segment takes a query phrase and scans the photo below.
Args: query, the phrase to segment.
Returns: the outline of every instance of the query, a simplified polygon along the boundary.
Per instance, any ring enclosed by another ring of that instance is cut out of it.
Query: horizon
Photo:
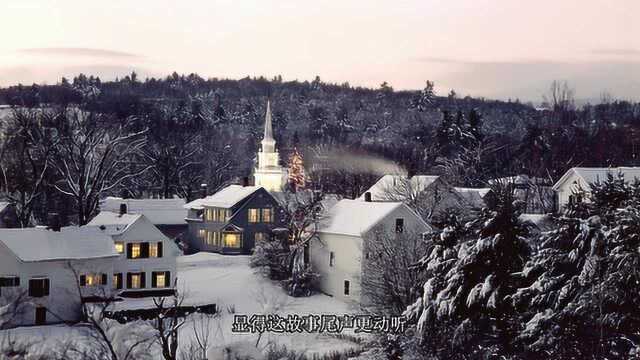
[[[210,1],[194,0],[184,3],[142,1],[134,3],[116,2],[107,6],[70,1],[51,6],[43,0],[12,2],[0,18],[0,30],[7,34],[23,29],[0,44],[0,87],[19,84],[56,84],[63,77],[72,78],[80,73],[97,76],[106,82],[136,72],[140,78],[163,78],[175,71],[180,74],[196,73],[205,78],[234,79],[263,76],[269,80],[280,74],[286,81],[311,81],[317,76],[327,83],[348,83],[354,87],[378,88],[385,81],[396,90],[421,90],[427,80],[434,81],[438,95],[446,95],[452,88],[458,95],[539,103],[553,80],[568,81],[578,101],[595,100],[606,92],[616,99],[640,101],[640,41],[634,34],[640,33],[640,24],[634,21],[633,15],[640,12],[640,3],[630,0],[620,0],[613,6],[601,0],[583,1],[571,0],[558,4],[550,0],[515,4],[511,2],[495,0],[445,2],[441,0],[368,3],[358,0],[346,4],[328,0],[319,2],[306,9],[292,0],[235,2],[227,0]],[[24,24],[30,22],[37,25],[25,29]]]

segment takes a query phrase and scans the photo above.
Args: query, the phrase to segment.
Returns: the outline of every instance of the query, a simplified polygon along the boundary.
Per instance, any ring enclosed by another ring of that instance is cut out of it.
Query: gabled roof
[[[112,238],[95,227],[71,227],[64,227],[59,231],[48,230],[44,227],[15,229],[0,229],[0,242],[5,246],[20,260],[27,262],[62,260],[74,260],[113,257],[119,256],[115,250]]]
[[[548,179],[540,177],[531,177],[525,174],[516,175],[512,176],[497,178],[489,180],[488,183],[492,185],[501,184],[526,185],[550,185]]]
[[[155,225],[177,225],[186,224],[185,219],[187,213],[184,207],[186,201],[180,198],[164,199],[125,199],[117,197],[108,197],[100,201],[100,209],[104,211],[119,212],[120,206],[123,203],[127,205],[127,213],[136,214],[142,214]]]
[[[98,226],[104,229],[105,232],[110,235],[118,235],[123,233],[134,223],[144,215],[139,214],[131,214],[127,213],[121,215],[118,213],[110,211],[101,211],[98,215],[91,220],[87,225],[90,226]]]
[[[419,193],[425,190],[439,178],[439,176],[433,175],[416,175],[410,178],[403,175],[385,175],[365,192],[371,192],[372,200],[377,201],[402,201],[403,193],[404,195],[408,191]],[[364,193],[357,199],[364,200]]]
[[[587,185],[600,181],[606,181],[608,174],[615,176],[622,172],[625,181],[630,183],[640,178],[640,167],[626,167],[604,168],[575,167],[570,169],[553,185],[553,189],[557,190],[574,174],[583,180]],[[590,190],[589,188],[584,190]]]
[[[472,188],[458,187],[454,187],[454,189],[463,200],[467,202],[471,205],[481,207],[485,205],[485,196],[491,192],[491,188]]]
[[[407,206],[400,202],[368,202],[356,200],[345,199],[340,201],[333,207],[329,211],[328,217],[318,232],[354,236],[361,236],[378,224],[387,216],[402,206]]]
[[[0,201],[0,213],[6,209],[11,203],[9,202],[4,201]]]
[[[199,199],[197,199],[184,205],[184,209],[192,209],[199,210],[205,207],[231,208],[263,187],[259,186],[230,185],[225,188],[212,195]]]

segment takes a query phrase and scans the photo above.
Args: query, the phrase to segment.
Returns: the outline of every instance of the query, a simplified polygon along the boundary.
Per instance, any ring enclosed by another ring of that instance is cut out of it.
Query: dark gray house
[[[276,199],[261,186],[253,186],[231,185],[216,193],[193,201],[184,206],[188,211],[186,220],[188,225],[188,231],[186,240],[189,254],[201,251],[216,252],[226,254],[251,254],[255,244],[270,237],[273,229],[283,227],[283,215],[280,207]]]

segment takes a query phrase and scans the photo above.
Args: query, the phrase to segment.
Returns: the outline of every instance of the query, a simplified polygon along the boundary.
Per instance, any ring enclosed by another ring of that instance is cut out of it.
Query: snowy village
[[[324,360],[475,359],[640,359],[640,50],[637,2],[622,0],[614,6],[584,2],[564,6],[548,0],[537,2],[414,1],[392,4],[321,2],[312,11],[293,1],[254,3],[194,0],[164,5],[149,1],[111,4],[31,0],[1,5],[0,28],[5,34],[31,20],[35,29],[9,37],[0,47],[0,360]],[[550,26],[548,8],[553,6],[566,24]]]

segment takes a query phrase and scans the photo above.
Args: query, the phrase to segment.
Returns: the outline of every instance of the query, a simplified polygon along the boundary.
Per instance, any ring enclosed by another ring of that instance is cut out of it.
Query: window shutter
[[[43,296],[48,296],[50,292],[50,280],[48,279],[44,279],[44,283]]]
[[[151,286],[152,288],[156,288],[157,286],[157,273],[153,271],[151,281]]]
[[[36,292],[37,292],[36,288],[36,284],[35,280],[29,280],[28,296],[35,297],[37,296]]]
[[[172,283],[170,275],[171,275],[170,271],[166,271],[165,274],[165,286],[168,287],[172,287]]]
[[[131,243],[127,243],[126,248],[126,255],[127,259],[132,259],[132,250],[133,244]]]
[[[157,245],[157,256],[158,258],[162,258],[163,256],[163,242],[158,242]]]
[[[141,243],[141,252],[140,250],[141,256],[139,257],[144,258],[149,258],[149,243],[147,242],[143,243]]]
[[[80,275],[79,280],[80,286],[86,286],[86,275]]]
[[[15,286],[19,287],[20,285],[20,277],[16,277],[15,280]]]
[[[0,287],[3,287],[8,286],[8,278],[0,278]]]
[[[132,286],[132,275],[131,273],[127,273],[126,276],[126,285],[127,289],[130,289]]]
[[[141,278],[141,288],[146,288],[146,274],[147,273],[143,272],[141,274],[140,272]]]
[[[107,285],[108,280],[107,278],[107,274],[105,274],[103,273],[101,277],[101,285]]]

